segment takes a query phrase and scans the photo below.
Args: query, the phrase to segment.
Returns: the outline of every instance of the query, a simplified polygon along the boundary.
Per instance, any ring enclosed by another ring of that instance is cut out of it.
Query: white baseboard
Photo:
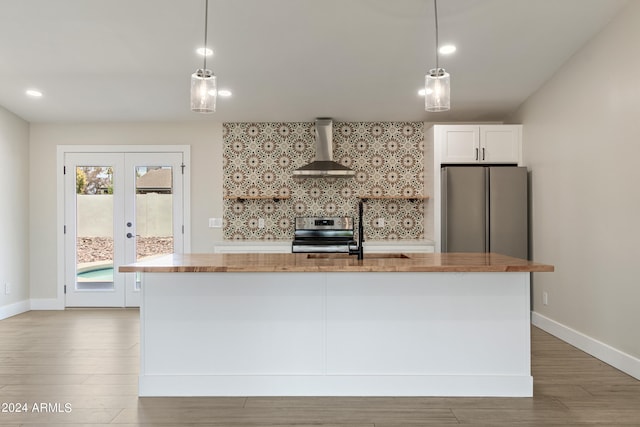
[[[532,311],[532,324],[589,354],[618,369],[632,376],[637,379],[640,379],[640,359],[625,353],[611,346],[586,335],[556,321]]]
[[[56,298],[52,298],[48,299],[30,299],[30,310],[64,310],[64,302]]]
[[[529,375],[477,375],[443,374],[429,375],[413,374],[391,375],[299,374],[282,375],[274,374],[233,374],[209,375],[205,374],[189,375],[165,375],[161,374],[147,375],[142,374],[139,378],[139,396],[150,397],[207,396],[399,396],[514,397],[533,397],[533,378]]]
[[[20,314],[26,312],[30,310],[30,300],[24,300],[4,306],[0,306],[0,320]]]

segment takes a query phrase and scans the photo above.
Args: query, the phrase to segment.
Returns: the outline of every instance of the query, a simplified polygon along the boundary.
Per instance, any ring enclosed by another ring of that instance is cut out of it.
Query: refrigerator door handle
[[[484,216],[485,214],[484,223],[485,227],[484,234],[484,240],[485,252],[490,252],[491,248],[490,235],[490,195],[491,190],[490,183],[490,168],[485,166],[484,171],[484,181],[485,209]],[[484,148],[483,150],[483,160],[484,158]]]

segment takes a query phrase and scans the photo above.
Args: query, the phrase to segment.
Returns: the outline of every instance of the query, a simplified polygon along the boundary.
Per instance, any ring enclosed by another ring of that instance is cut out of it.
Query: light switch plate
[[[222,228],[223,224],[223,219],[221,218],[209,218],[209,228]]]

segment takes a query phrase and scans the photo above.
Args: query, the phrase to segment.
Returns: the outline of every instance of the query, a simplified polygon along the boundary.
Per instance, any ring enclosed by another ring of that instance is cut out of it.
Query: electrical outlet
[[[5,284],[5,294],[8,295],[11,293],[11,287],[9,283],[7,281]]]
[[[258,221],[258,228],[262,229],[265,228],[265,219],[263,218],[259,218]]]
[[[543,292],[542,295],[543,305],[548,305],[548,294],[547,292]]]

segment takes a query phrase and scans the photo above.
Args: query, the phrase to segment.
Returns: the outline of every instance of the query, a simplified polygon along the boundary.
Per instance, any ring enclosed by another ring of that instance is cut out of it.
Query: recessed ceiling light
[[[219,90],[218,91],[218,95],[222,97],[230,97],[232,94],[233,93],[229,90],[223,89]]]
[[[456,50],[456,46],[452,45],[444,45],[439,48],[439,52],[442,54],[450,54],[455,52]]]
[[[44,94],[40,91],[35,89],[30,89],[25,91],[28,96],[35,97],[42,97],[43,95]]]
[[[208,48],[199,48],[195,50],[199,55],[204,56],[212,56],[213,54],[213,50]]]

